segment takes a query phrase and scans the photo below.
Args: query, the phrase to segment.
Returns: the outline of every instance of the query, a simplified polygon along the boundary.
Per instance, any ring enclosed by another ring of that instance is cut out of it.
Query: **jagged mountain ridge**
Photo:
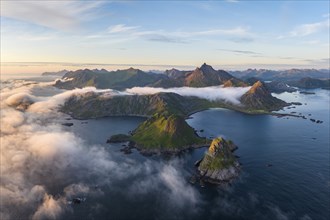
[[[65,70],[61,70],[56,72],[45,72],[40,75],[44,76],[55,76],[62,77],[67,73],[70,71],[63,69]]]
[[[164,74],[158,74],[147,72],[137,69],[131,68],[123,70],[112,71],[100,70],[91,70],[87,69],[67,72],[62,78],[63,79],[56,82],[55,86],[59,88],[66,89],[82,88],[89,86],[93,86],[100,89],[108,89],[106,88],[121,90],[134,87],[136,86],[141,87],[147,86],[152,87],[164,87],[162,88],[190,86],[191,87],[202,87],[222,85],[230,80],[230,83],[226,86],[247,86],[246,82],[234,77],[225,71],[221,70],[215,70],[210,66],[204,63],[201,67],[197,67],[194,71],[183,71],[172,69],[164,72]]]
[[[330,77],[330,70],[323,69],[319,70],[315,69],[296,69],[280,70],[258,69],[246,69],[248,70],[238,71],[229,71],[230,74],[241,79],[246,79],[254,77],[264,81],[271,80],[288,81],[299,80],[302,78],[309,77],[321,79],[326,79]]]
[[[93,86],[100,89],[106,89],[110,88],[119,90],[136,86],[146,86],[166,77],[164,75],[145,72],[138,69],[130,68],[129,69],[113,71],[110,72],[105,70],[101,71],[95,71],[87,69],[67,72],[62,78],[66,81],[57,81],[55,86],[59,88],[66,89],[81,88],[89,86]]]

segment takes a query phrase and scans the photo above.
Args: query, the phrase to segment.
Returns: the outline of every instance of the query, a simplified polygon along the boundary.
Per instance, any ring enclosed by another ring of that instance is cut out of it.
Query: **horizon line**
[[[11,62],[5,61],[6,62],[0,61],[1,66],[9,66],[13,65],[18,66],[41,66],[50,65],[71,66],[75,67],[92,66],[123,66],[132,67],[136,66],[147,67],[153,67],[172,68],[176,67],[185,68],[195,68],[201,66],[183,64],[184,65],[174,64],[148,64],[142,63],[144,64],[134,63],[99,63],[89,62],[85,63],[73,62],[61,62],[35,61],[31,62],[25,61],[22,62],[18,61]],[[236,69],[234,68],[245,69],[257,69],[278,70],[301,69],[314,69],[319,70],[326,69],[330,70],[330,64],[328,68],[322,67],[306,67],[307,65],[298,64],[294,65],[290,64],[260,64],[207,64],[213,66],[222,67],[230,69]],[[265,67],[246,67],[249,66],[254,66],[252,65],[259,66],[269,66],[269,68]],[[207,62],[201,62],[201,65],[205,64]]]

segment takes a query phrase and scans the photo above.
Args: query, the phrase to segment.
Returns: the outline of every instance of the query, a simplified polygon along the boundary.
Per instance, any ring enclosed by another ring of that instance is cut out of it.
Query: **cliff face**
[[[213,140],[209,148],[201,162],[198,167],[198,169],[202,177],[207,181],[212,183],[216,183],[227,182],[235,178],[239,175],[239,164],[236,159],[232,152],[237,148],[231,141],[227,141],[219,136]]]
[[[240,100],[244,107],[248,109],[259,110],[267,111],[268,112],[278,110],[282,108],[288,104],[282,100],[276,98],[271,95],[271,94],[262,82],[258,81],[254,83],[250,90],[243,95]]]
[[[135,143],[137,148],[144,151],[153,152],[177,152],[184,149],[201,145],[204,145],[208,143],[207,139],[199,137],[195,132],[194,129],[190,127],[182,116],[174,115],[167,116],[159,114],[155,114],[155,115],[147,120],[143,123],[134,131],[131,139]]]

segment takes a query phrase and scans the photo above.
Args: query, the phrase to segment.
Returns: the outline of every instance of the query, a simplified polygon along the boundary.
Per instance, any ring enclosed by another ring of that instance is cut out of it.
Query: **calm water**
[[[73,212],[67,212],[62,219],[220,219],[329,219],[330,206],[329,153],[329,91],[323,90],[315,90],[317,94],[313,95],[305,95],[296,93],[278,95],[288,101],[297,101],[304,104],[284,111],[301,113],[306,116],[307,120],[292,117],[279,118],[272,116],[253,116],[222,109],[213,109],[194,114],[187,122],[197,130],[204,129],[202,136],[214,137],[220,135],[233,140],[240,148],[235,152],[240,158],[243,170],[241,176],[233,185],[223,188],[211,186],[202,189],[198,185],[192,186],[186,181],[194,170],[193,164],[196,160],[201,158],[206,148],[188,152],[174,158],[165,158],[157,156],[149,157],[144,157],[135,151],[130,155],[125,155],[120,152],[121,144],[109,145],[105,144],[106,139],[112,134],[125,133],[133,129],[145,119],[134,117],[113,117],[87,121],[87,122],[71,120],[75,125],[66,129],[71,130],[90,144],[97,144],[106,148],[110,156],[124,169],[111,176],[111,183],[94,179],[86,179],[81,181],[90,185],[97,184],[97,190],[103,192],[98,194],[88,194],[86,202],[73,207]],[[322,124],[312,123],[309,118],[323,120]]]
[[[76,196],[86,197],[86,201],[78,205],[67,205],[60,219],[165,219],[280,219],[323,220],[330,218],[330,182],[329,103],[330,92],[326,90],[313,90],[317,94],[309,95],[294,93],[284,93],[276,96],[290,102],[299,102],[303,104],[280,112],[284,112],[305,115],[307,119],[288,117],[281,118],[263,115],[248,115],[223,109],[212,109],[194,114],[187,122],[197,130],[205,130],[199,135],[209,137],[222,136],[235,142],[240,147],[235,153],[242,164],[242,174],[231,186],[221,187],[209,185],[205,188],[188,183],[189,177],[195,172],[194,163],[202,157],[206,148],[189,151],[174,157],[164,157],[160,156],[144,157],[135,150],[129,156],[120,152],[122,144],[106,144],[106,140],[113,134],[126,133],[134,129],[146,119],[138,117],[111,117],[92,120],[67,120],[67,115],[53,123],[73,122],[73,127],[60,127],[72,133],[83,141],[75,143],[84,148],[93,149],[94,155],[102,161],[104,170],[93,168],[94,160],[89,163],[83,155],[77,155],[76,161],[83,157],[84,164],[74,161],[71,167],[62,170],[63,174],[52,177],[37,179],[37,184],[45,185],[48,193],[55,196],[63,194],[64,188],[71,184],[77,184],[88,186],[89,190]],[[49,97],[64,91],[49,87],[33,87],[31,93],[40,97]],[[322,125],[311,122],[310,118],[323,121]],[[18,211],[18,217],[26,216],[24,211]],[[33,79],[40,82],[48,81]]]

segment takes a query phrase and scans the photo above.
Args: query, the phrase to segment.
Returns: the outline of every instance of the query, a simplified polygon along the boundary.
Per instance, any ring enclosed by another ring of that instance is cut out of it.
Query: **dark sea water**
[[[307,119],[288,117],[278,118],[274,116],[260,115],[249,115],[222,109],[212,109],[194,114],[187,122],[197,130],[204,129],[200,136],[215,137],[220,135],[235,142],[240,148],[234,153],[239,156],[239,160],[242,164],[242,174],[231,186],[219,187],[208,185],[204,189],[197,185],[192,185],[187,181],[194,170],[194,162],[202,157],[206,148],[193,150],[171,158],[158,156],[144,157],[134,150],[133,154],[127,155],[120,152],[121,144],[105,144],[106,139],[113,134],[126,133],[133,129],[145,119],[137,117],[113,117],[84,121],[71,120],[75,125],[67,129],[72,131],[91,145],[98,145],[106,148],[107,152],[118,165],[124,167],[119,171],[103,175],[107,181],[102,182],[102,174],[93,179],[80,180],[91,186],[95,185],[97,193],[86,195],[86,202],[74,206],[73,210],[64,214],[63,219],[284,219],[308,219],[325,220],[330,218],[330,194],[329,163],[330,159],[329,132],[329,91],[323,90],[315,90],[316,95],[308,95],[296,93],[277,95],[288,102],[296,101],[304,104],[292,109],[286,109],[285,112],[305,115]],[[310,118],[323,121],[322,125],[311,122]]]

